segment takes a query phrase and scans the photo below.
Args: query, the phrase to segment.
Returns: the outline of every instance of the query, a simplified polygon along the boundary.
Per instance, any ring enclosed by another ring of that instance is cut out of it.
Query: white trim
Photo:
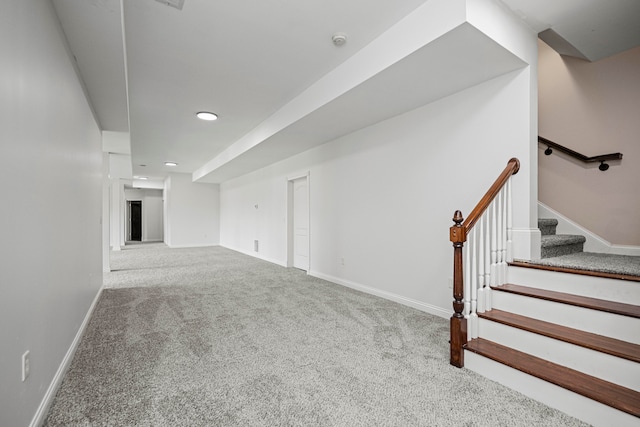
[[[173,249],[190,248],[211,247],[221,246],[219,244],[215,244],[203,243],[201,244],[195,244],[175,245],[171,245],[167,244],[168,247]],[[160,242],[162,241],[157,241]]]
[[[512,256],[514,259],[529,260],[540,259],[541,255],[541,234],[538,228],[531,229],[523,228],[512,228]]]
[[[74,338],[51,382],[29,426],[34,427],[41,426],[44,422],[54,398],[70,365],[79,344],[104,288],[104,285],[99,289]]]
[[[308,275],[315,277],[369,294],[393,301],[400,304],[447,319],[451,317],[452,311],[443,308],[428,304],[390,292],[385,291],[368,286],[344,279],[314,271],[309,271]]]
[[[587,240],[584,245],[584,251],[601,253],[625,255],[640,256],[640,246],[622,245],[613,244],[583,227],[546,205],[538,201],[538,218],[550,218],[558,220],[557,232],[561,234],[577,234],[585,236]]]
[[[294,251],[293,208],[293,184],[296,180],[306,178],[307,194],[308,230],[308,242],[309,246],[308,251],[308,260],[307,273],[311,268],[312,253],[311,244],[312,235],[311,230],[311,188],[310,171],[306,171],[308,172],[295,174],[288,176],[286,181],[287,189],[287,203],[286,230],[287,252],[287,257],[285,267],[293,267],[294,261]]]
[[[286,263],[272,258],[263,256],[258,253],[251,251],[246,251],[242,249],[232,247],[223,245],[218,245],[224,248],[255,258],[275,264],[282,267],[286,268],[288,267]]]
[[[402,304],[416,309],[448,320],[451,316],[452,311],[439,307],[389,292],[381,290],[351,281],[315,271],[309,270],[307,275],[331,282],[340,285]],[[281,266],[287,268],[286,262],[283,262],[269,258],[256,256],[255,252],[251,252],[220,245],[228,249]]]
[[[295,173],[291,175],[287,176],[286,180],[288,181],[292,181],[303,178],[308,178],[310,174],[309,170],[305,172],[303,172]]]

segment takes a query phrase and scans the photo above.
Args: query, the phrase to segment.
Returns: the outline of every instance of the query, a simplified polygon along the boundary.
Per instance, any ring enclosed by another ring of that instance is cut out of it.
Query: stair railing
[[[605,163],[606,161],[615,160],[621,160],[623,156],[620,152],[589,157],[582,154],[557,143],[540,136],[538,136],[538,141],[548,147],[544,152],[545,155],[551,155],[554,149],[555,149],[568,155],[585,163],[600,162],[599,169],[601,171],[605,171],[609,169],[609,164]]]
[[[453,305],[454,312],[450,320],[450,363],[457,367],[464,367],[464,346],[468,338],[478,338],[478,314],[492,309],[491,286],[498,286],[506,283],[507,262],[512,261],[512,226],[511,177],[519,171],[520,164],[518,158],[512,158],[499,176],[465,220],[460,210],[456,210],[453,217],[455,225],[450,228],[450,240],[454,246]]]

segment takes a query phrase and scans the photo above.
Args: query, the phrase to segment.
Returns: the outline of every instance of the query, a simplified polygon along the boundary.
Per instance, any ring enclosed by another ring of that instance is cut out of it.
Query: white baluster
[[[507,212],[508,214],[507,205],[507,190],[503,187],[500,193],[501,197],[502,209],[503,214],[502,227],[502,239],[501,250],[502,250],[500,271],[501,281],[500,283],[501,285],[506,283],[507,265]]]
[[[497,277],[498,273],[497,268],[498,257],[497,242],[497,206],[496,199],[490,204],[491,212],[491,269],[490,273],[491,277],[490,286],[498,286],[498,282]]]
[[[485,310],[484,296],[485,278],[485,242],[486,238],[485,233],[485,225],[486,211],[480,219],[477,225],[478,229],[478,281],[477,312],[482,314]]]
[[[502,249],[503,237],[502,235],[503,231],[503,219],[502,198],[502,194],[503,193],[499,192],[496,198],[496,208],[498,217],[497,220],[497,236],[496,247],[497,255],[496,278],[496,284],[499,286],[503,284],[502,277],[503,247]]]
[[[490,227],[490,211],[488,208],[483,219],[485,223],[485,227],[486,233],[484,245],[485,245],[485,273],[484,288],[485,286],[484,295],[484,307],[485,311],[492,311],[492,291],[490,286],[491,280],[491,267],[490,269],[491,261],[491,250]]]
[[[469,330],[470,338],[473,339],[478,337],[478,328],[477,305],[477,289],[478,285],[477,266],[478,265],[477,252],[478,236],[476,227],[472,228],[471,249],[471,282],[470,286],[471,292],[471,302],[470,313]]]
[[[513,262],[513,244],[512,239],[513,217],[512,190],[512,177],[507,182],[507,259],[506,257],[507,262]]]
[[[470,247],[473,242],[472,236],[468,236],[467,241],[464,247],[463,252],[464,275],[463,290],[463,299],[464,305],[463,314],[466,319],[470,318],[469,317],[470,311],[470,285],[471,281],[470,276],[471,267],[470,269],[471,260]]]

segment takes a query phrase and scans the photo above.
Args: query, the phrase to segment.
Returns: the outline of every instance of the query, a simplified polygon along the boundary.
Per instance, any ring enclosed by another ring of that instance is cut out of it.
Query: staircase
[[[512,263],[508,266],[506,284],[492,288],[493,309],[479,314],[478,337],[465,344],[464,366],[595,426],[640,426],[640,277],[626,277],[622,280],[583,271],[559,272],[554,267],[534,266],[524,263]],[[585,238],[581,236],[556,235],[557,220],[540,220],[543,258],[559,256],[582,251]]]
[[[574,253],[582,252],[586,238],[580,235],[560,235],[556,234],[556,228],[559,222],[555,219],[540,219],[538,222],[540,231],[542,235],[541,240],[541,258],[548,258],[566,255]]]

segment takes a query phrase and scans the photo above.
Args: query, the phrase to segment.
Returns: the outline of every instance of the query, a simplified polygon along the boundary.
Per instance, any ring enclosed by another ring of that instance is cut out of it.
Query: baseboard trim
[[[433,305],[422,302],[396,294],[344,279],[314,271],[309,271],[308,274],[312,276],[356,290],[373,295],[402,304],[433,315],[447,319],[451,317],[452,311],[447,310]]]
[[[101,286],[96,295],[71,344],[49,386],[30,424],[30,427],[37,427],[43,425],[51,405],[74,356],[86,328],[92,315],[103,290],[105,286]]]
[[[286,263],[276,259],[268,257],[261,256],[259,252],[257,253],[253,251],[246,251],[241,249],[223,245],[220,246],[233,251],[265,261],[287,268],[288,267]]]
[[[167,244],[167,247],[174,249],[195,248],[209,247],[213,247],[220,246],[219,244],[214,244],[204,243],[202,244],[196,244],[176,245],[171,245]]]
[[[418,301],[396,294],[344,279],[326,274],[310,269],[307,273],[308,275],[369,294],[373,295],[402,304],[433,315],[447,319],[451,317],[452,311]],[[291,268],[284,262],[266,257],[261,256],[257,253],[223,245],[220,245],[228,249],[278,265],[285,268]]]

